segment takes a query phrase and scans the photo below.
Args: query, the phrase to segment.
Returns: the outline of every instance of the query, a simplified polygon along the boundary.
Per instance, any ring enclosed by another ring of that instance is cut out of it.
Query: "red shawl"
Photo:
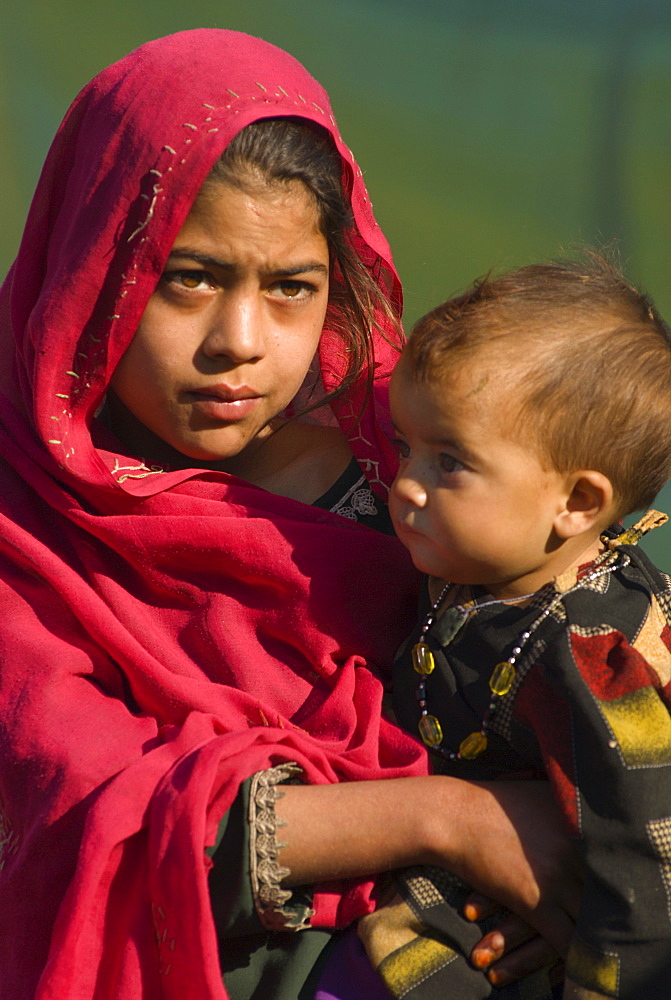
[[[0,996],[9,1000],[118,1000],[197,997],[223,1000],[204,853],[241,782],[254,772],[281,761],[298,761],[311,783],[415,774],[427,767],[418,745],[380,718],[383,669],[414,617],[416,576],[398,542],[343,518],[275,495],[226,474],[193,470],[163,473],[94,446],[90,429],[115,365],[133,335],[177,232],[215,159],[239,129],[256,118],[299,114],[328,128],[337,143],[358,229],[349,235],[360,256],[400,306],[400,291],[386,242],[374,220],[360,171],[340,138],[325,92],[293,58],[265,42],[233,32],[199,29],[149,43],[100,74],[77,97],[56,136],[37,189],[16,263],[2,289],[0,307]],[[395,462],[385,436],[386,380],[396,355],[380,337],[376,349],[376,389],[358,424],[352,417],[364,406],[361,388],[339,401],[336,414],[362,466],[383,495]],[[370,884],[325,887],[316,895],[316,924],[344,923],[369,908]],[[320,350],[324,383],[338,384],[338,345],[327,324]]]

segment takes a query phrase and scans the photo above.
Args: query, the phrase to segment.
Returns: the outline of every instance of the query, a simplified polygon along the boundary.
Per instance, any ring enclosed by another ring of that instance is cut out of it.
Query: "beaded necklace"
[[[439,720],[429,712],[427,694],[427,679],[435,667],[435,660],[430,647],[424,640],[436,617],[437,612],[452,583],[445,585],[424,620],[418,642],[411,649],[413,668],[421,677],[416,694],[421,713],[418,730],[425,745],[453,761],[461,759],[472,760],[484,753],[488,743],[487,733],[493,716],[500,702],[510,691],[517,675],[516,664],[529,640],[541,624],[568,595],[587,586],[595,580],[629,564],[631,559],[623,552],[610,550],[600,564],[567,591],[556,594],[532,623],[519,637],[507,659],[496,664],[489,679],[490,699],[479,728],[464,738],[456,751],[442,747],[443,733]],[[531,594],[514,599],[494,599],[470,606],[459,605],[446,609],[445,616],[449,616],[444,644],[452,643],[468,619],[484,607],[499,603],[508,604],[525,600],[535,595]],[[623,544],[623,535],[614,541]]]

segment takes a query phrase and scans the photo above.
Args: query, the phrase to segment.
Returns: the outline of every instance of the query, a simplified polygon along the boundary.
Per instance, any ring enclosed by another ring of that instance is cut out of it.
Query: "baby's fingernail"
[[[483,969],[492,963],[496,957],[493,951],[487,948],[473,950],[472,958],[473,964],[478,968]]]
[[[473,921],[477,921],[480,916],[480,911],[478,907],[471,903],[467,903],[464,907],[464,914],[467,919]]]
[[[507,985],[511,981],[509,976],[507,973],[500,970],[489,970],[487,973],[487,977],[492,985],[498,987]]]

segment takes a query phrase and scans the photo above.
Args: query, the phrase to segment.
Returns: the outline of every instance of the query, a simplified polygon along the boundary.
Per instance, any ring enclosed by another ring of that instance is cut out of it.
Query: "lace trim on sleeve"
[[[280,865],[278,861],[278,853],[286,844],[277,839],[278,830],[283,824],[276,818],[275,803],[283,795],[281,783],[296,783],[303,770],[297,765],[289,762],[255,774],[251,780],[249,808],[250,854],[250,871],[252,892],[257,913],[265,928],[274,931],[296,931],[306,929],[314,912],[306,903],[299,900],[292,891],[281,887],[280,882],[290,873],[289,869]]]

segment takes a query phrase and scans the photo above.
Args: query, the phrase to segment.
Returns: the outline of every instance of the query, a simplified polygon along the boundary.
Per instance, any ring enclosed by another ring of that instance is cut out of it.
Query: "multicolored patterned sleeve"
[[[671,581],[637,556],[626,571],[608,580],[597,594],[577,593],[565,602],[566,619],[560,640],[548,644],[537,669],[531,670],[517,696],[515,714],[519,722],[534,729],[555,791],[580,848],[586,866],[586,881],[574,941],[567,964],[567,978],[577,986],[572,996],[590,998],[608,997],[620,1000],[669,1000],[671,987]]]

